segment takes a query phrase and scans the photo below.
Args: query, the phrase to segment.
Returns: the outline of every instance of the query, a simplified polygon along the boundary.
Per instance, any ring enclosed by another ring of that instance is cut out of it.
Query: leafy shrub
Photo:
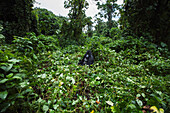
[[[169,89],[168,85],[169,75],[169,61],[166,51],[164,53],[165,48],[158,48],[156,45],[145,40],[143,38],[135,39],[131,36],[127,37],[120,37],[116,40],[109,38],[95,36],[91,38],[86,38],[85,45],[82,46],[78,45],[67,45],[67,47],[52,49],[45,46],[51,44],[55,37],[56,36],[50,37],[42,35],[37,37],[31,34],[30,35],[30,40],[22,38],[22,41],[29,45],[27,41],[31,41],[35,46],[31,46],[33,50],[26,46],[30,51],[28,56],[18,55],[20,53],[10,54],[13,50],[7,53],[14,56],[8,57],[2,56],[3,60],[4,61],[8,62],[8,58],[13,60],[17,54],[20,61],[16,63],[18,67],[23,73],[27,75],[23,80],[28,80],[29,84],[25,89],[31,89],[33,92],[26,93],[28,95],[28,103],[25,108],[31,107],[31,112],[104,112],[142,112],[143,109],[149,106],[156,106],[158,109],[163,108],[165,112],[169,111]],[[95,60],[94,64],[90,66],[78,66],[77,64],[88,49],[92,50]],[[23,43],[17,42],[18,45],[24,45]],[[6,46],[2,48],[9,51]],[[38,61],[32,56],[36,55]],[[55,46],[51,46],[51,48],[55,48]],[[42,52],[35,53],[41,50]],[[40,45],[41,42],[44,45]],[[6,56],[7,54],[1,54]]]
[[[154,58],[156,59],[151,59],[144,62],[146,68],[150,70],[148,70],[150,74],[151,73],[154,73],[156,75],[160,75],[165,76],[170,74],[170,67],[169,63],[170,65],[170,60],[168,59],[164,59],[160,57],[158,59]]]
[[[119,28],[113,27],[115,28],[111,28],[110,32],[109,30],[110,34],[110,38],[111,37],[116,39],[120,37],[122,32]]]
[[[5,37],[1,34],[3,27],[1,23],[2,23],[0,20],[0,44],[4,44],[5,42]]]
[[[22,52],[25,52],[25,54],[31,51],[35,51],[35,53],[46,51],[52,51],[57,49],[59,44],[58,45],[58,40],[55,38],[51,36],[47,36],[47,37],[43,35],[41,35],[37,37],[36,37],[34,33],[31,33],[26,36],[28,37],[15,37],[15,40],[13,41],[15,45],[16,49]]]
[[[57,16],[50,11],[46,10],[48,9],[34,8],[34,10],[32,12],[33,16],[34,14],[37,20],[37,22],[38,32],[39,32],[44,35],[55,35],[57,30],[59,30],[59,29],[61,25],[62,21],[61,19],[65,17],[61,17]]]
[[[22,111],[24,112],[29,111],[30,107],[28,102],[26,100],[29,96],[33,94],[33,90],[28,87],[30,87],[29,80],[26,73],[28,72],[23,68],[22,64],[23,65],[22,61],[20,59],[16,59],[16,53],[14,56],[13,52],[12,54],[10,48],[4,50],[0,50],[0,71],[0,86],[1,84],[0,91],[1,89],[0,96],[0,107],[1,111],[0,112],[11,112]],[[31,66],[30,64],[29,68]]]

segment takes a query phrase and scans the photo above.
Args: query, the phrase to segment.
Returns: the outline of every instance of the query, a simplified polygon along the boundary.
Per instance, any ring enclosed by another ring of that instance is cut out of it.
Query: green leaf
[[[5,38],[1,33],[0,35],[0,39],[4,39]],[[1,32],[1,28],[0,30]]]
[[[7,109],[11,104],[12,103],[5,103],[4,102],[3,107],[0,112],[5,112]]]
[[[142,107],[143,105],[142,101],[138,99],[136,101],[139,106]]]
[[[3,100],[5,100],[8,94],[7,89],[6,91],[0,92],[0,98]]]
[[[9,64],[9,65],[6,69],[5,71],[8,72],[11,68],[12,70],[13,65],[14,64]]]
[[[4,82],[8,81],[8,79],[4,79],[0,81],[0,83],[6,83]]]
[[[21,61],[22,60],[12,59],[7,61],[9,62],[13,62],[14,64]]]
[[[12,77],[14,79],[18,79],[22,80],[22,78],[18,76],[14,75],[16,76]]]
[[[164,47],[168,46],[164,43],[162,42],[161,42],[161,46]]]
[[[22,95],[18,96],[16,97],[18,98],[24,98],[24,96],[20,96]]]
[[[140,97],[142,95],[138,94],[137,93],[136,97]]]
[[[5,66],[1,66],[0,68],[4,70],[5,71],[7,67]]]
[[[56,110],[56,109],[60,106],[56,104],[52,106],[54,107],[53,108]]]
[[[140,94],[145,98],[145,94],[144,93]]]
[[[0,74],[0,77],[4,78],[4,74]]]
[[[14,73],[17,73],[19,71],[16,69],[11,69],[10,71]]]
[[[74,105],[79,102],[78,98],[77,100],[73,100],[72,106],[73,105]]]
[[[40,98],[37,100],[39,103],[43,103],[44,100]]]
[[[21,82],[20,85],[23,89],[25,86],[27,86],[27,83],[25,82]]]
[[[146,86],[140,85],[138,86],[141,88],[146,88]]]
[[[73,85],[74,83],[75,85],[75,81],[73,77],[71,77],[67,76],[66,79],[67,80],[71,80]]]
[[[110,108],[111,108],[112,113],[117,113],[117,108],[116,110],[115,106],[111,106]]]
[[[49,107],[47,105],[43,105],[43,111],[46,112],[48,111]]]
[[[136,109],[136,106],[133,104],[129,104],[131,105],[127,105],[127,108]]]
[[[106,101],[107,104],[111,106],[113,106],[113,102],[109,101]]]
[[[43,74],[37,76],[41,78],[46,78],[47,75],[45,73]]]
[[[13,76],[13,73],[11,73],[5,77],[10,78]]]
[[[37,57],[34,53],[33,55],[33,58],[36,59],[37,59]]]
[[[0,68],[7,72],[13,67],[13,64],[8,64],[8,66],[1,66]]]

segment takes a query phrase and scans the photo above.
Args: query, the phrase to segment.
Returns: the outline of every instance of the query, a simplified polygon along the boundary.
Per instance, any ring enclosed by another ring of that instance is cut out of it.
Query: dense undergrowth
[[[162,43],[160,47],[146,40],[142,37],[137,39],[130,36],[124,37],[120,35],[112,38],[94,36],[86,39],[83,46],[72,45],[62,48],[59,47],[59,42],[56,36],[47,36],[41,35],[36,37],[34,33],[30,33],[25,37],[15,37],[15,39],[11,45],[1,44],[0,49],[0,108],[1,112],[43,112],[48,112],[52,113],[57,112],[92,112],[90,113],[99,112],[128,113],[132,112],[136,113],[149,112],[151,106],[155,106],[157,110],[168,112],[170,109],[169,95],[170,65],[169,53],[167,49],[166,44]],[[92,50],[95,60],[94,64],[90,66],[78,66],[77,63],[83,56],[87,50]],[[3,37],[1,34],[1,38],[3,41]]]

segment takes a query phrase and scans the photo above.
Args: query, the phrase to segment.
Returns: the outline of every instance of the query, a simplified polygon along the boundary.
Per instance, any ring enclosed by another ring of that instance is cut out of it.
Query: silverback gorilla
[[[89,65],[90,65],[94,63],[94,58],[91,51],[89,49],[84,56],[82,60],[79,61],[78,65],[86,65],[84,64]]]

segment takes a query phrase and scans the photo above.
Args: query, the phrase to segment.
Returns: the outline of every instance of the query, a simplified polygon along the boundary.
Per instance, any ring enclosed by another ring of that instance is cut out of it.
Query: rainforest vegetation
[[[89,17],[85,14],[89,6],[89,0],[63,0],[65,9],[69,9],[68,17],[58,16],[46,9],[33,7],[35,0],[1,0],[0,5],[0,112],[5,113],[67,113],[71,112],[82,113],[148,113],[152,112],[159,113],[168,113],[170,110],[170,31],[170,0],[124,0],[123,5],[118,5],[115,0],[101,0],[92,0],[98,8],[99,11],[95,17]],[[93,64],[89,65],[77,65],[83,57],[87,50],[91,51],[94,58]],[[115,16],[120,16],[117,21],[114,20]]]

